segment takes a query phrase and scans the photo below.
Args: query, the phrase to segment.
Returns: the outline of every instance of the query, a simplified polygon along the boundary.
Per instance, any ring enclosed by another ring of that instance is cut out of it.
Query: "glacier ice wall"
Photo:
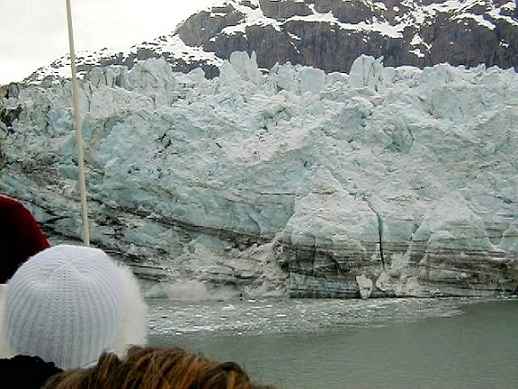
[[[255,56],[235,52],[215,80],[207,80],[200,69],[187,74],[174,73],[163,60],[147,60],[130,70],[117,66],[93,69],[82,82],[81,93],[93,239],[95,245],[130,263],[141,278],[154,281],[198,280],[251,296],[288,295],[296,297],[359,297],[358,279],[373,281],[371,296],[411,296],[488,295],[513,292],[518,284],[518,98],[518,76],[514,71],[480,67],[473,70],[441,64],[422,70],[410,67],[389,68],[369,56],[356,59],[349,75],[300,66],[278,65],[265,75],[258,69]],[[55,242],[79,239],[80,221],[77,200],[75,142],[72,127],[69,81],[40,86],[12,85],[0,94],[1,173],[0,189],[29,203]]]

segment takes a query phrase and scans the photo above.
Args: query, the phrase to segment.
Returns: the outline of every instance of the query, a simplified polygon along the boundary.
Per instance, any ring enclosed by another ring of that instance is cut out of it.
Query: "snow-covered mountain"
[[[134,46],[123,52],[112,52],[106,49],[93,53],[85,53],[79,57],[79,69],[84,72],[97,65],[125,65],[130,68],[140,61],[150,58],[162,57],[172,64],[175,71],[187,72],[201,65],[208,77],[216,76],[223,61],[234,51],[256,52],[260,68],[270,68],[276,63],[291,63],[317,67],[329,72],[333,71],[348,72],[354,59],[363,54],[384,58],[384,64],[388,66],[412,65],[423,67],[445,62],[455,65],[475,66],[481,64],[506,68],[518,66],[518,12],[514,1],[503,0],[253,0],[227,0],[193,15],[179,25],[173,33]],[[67,58],[63,57],[33,73],[28,80],[40,81],[47,77],[53,78],[68,75]]]

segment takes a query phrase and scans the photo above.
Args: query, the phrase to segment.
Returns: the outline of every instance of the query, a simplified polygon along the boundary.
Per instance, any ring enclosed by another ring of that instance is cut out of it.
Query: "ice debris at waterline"
[[[255,56],[236,53],[222,66],[221,77],[207,81],[200,69],[187,74],[173,73],[168,63],[158,59],[139,63],[131,70],[117,66],[93,69],[82,81],[81,93],[94,244],[131,263],[142,279],[149,280],[155,295],[158,281],[174,285],[180,280],[192,280],[242,296],[349,297],[362,297],[407,296],[490,295],[513,292],[518,284],[518,88],[518,76],[514,71],[480,67],[468,70],[443,64],[421,70],[410,67],[389,68],[373,58],[362,56],[355,61],[350,74],[330,73],[309,67],[278,65],[265,75],[257,68]],[[79,239],[75,153],[70,106],[70,84],[65,80],[58,84],[33,86],[12,85],[4,90],[1,102],[2,170],[0,190],[29,202],[54,241]]]

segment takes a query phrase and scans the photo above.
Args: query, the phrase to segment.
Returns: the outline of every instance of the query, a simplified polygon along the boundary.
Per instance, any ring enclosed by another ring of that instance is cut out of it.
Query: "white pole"
[[[82,141],[80,112],[79,95],[79,87],[77,78],[75,62],[76,64],[71,8],[70,0],[66,0],[67,16],[68,32],[70,55],[72,78],[72,86],[73,108],[77,147],[79,168],[79,180],[81,203],[82,227],[83,227],[82,236],[84,245],[89,246],[90,244],[90,237],[87,202],[86,185],[84,160],[83,139]]]

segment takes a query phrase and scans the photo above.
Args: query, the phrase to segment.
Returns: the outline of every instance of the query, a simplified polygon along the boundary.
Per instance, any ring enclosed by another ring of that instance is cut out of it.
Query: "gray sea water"
[[[518,300],[487,301],[460,299],[389,299],[383,300],[281,300],[218,302],[190,304],[157,300],[151,302],[150,323],[151,329],[150,344],[165,346],[180,345],[220,360],[233,360],[243,365],[252,376],[262,382],[275,384],[282,388],[304,388],[437,389],[442,388],[461,389],[518,388]]]

